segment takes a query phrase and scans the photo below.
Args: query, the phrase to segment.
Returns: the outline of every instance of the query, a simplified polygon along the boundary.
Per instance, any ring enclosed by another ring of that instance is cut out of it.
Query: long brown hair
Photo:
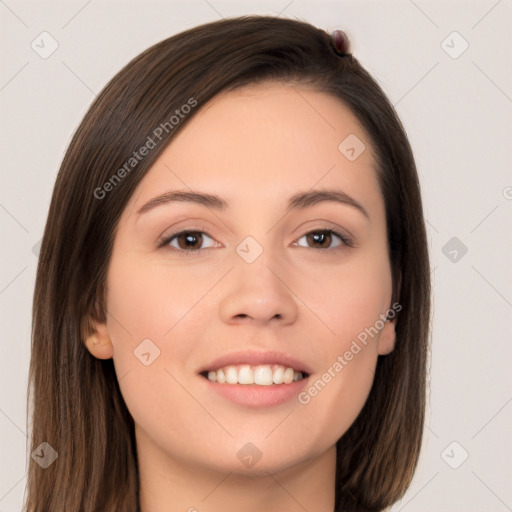
[[[373,387],[360,415],[337,443],[336,511],[378,512],[396,502],[406,492],[418,461],[424,424],[430,309],[430,274],[424,217],[416,167],[408,139],[394,109],[377,83],[349,52],[337,50],[329,34],[303,21],[264,16],[246,16],[218,21],[190,29],[154,45],[128,63],[105,87],[88,111],[72,139],[57,176],[40,251],[33,303],[32,345],[27,406],[32,403],[31,453],[46,441],[58,454],[57,460],[45,469],[30,457],[25,511],[30,512],[135,511],[139,510],[137,457],[133,421],[122,398],[112,360],[95,359],[82,343],[90,331],[90,319],[105,322],[105,282],[118,220],[134,190],[169,142],[205,103],[221,92],[264,80],[293,81],[336,96],[353,112],[367,132],[375,153],[379,186],[384,197],[393,286],[393,300],[402,306],[396,325],[395,351],[378,359]],[[150,152],[127,170],[126,164],[158,126],[165,126]],[[168,119],[192,98],[197,104],[174,125]]]

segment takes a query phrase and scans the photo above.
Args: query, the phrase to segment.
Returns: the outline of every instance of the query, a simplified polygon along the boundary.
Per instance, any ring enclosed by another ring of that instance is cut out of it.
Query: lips
[[[312,371],[310,367],[302,361],[286,354],[273,351],[264,352],[252,350],[247,350],[226,354],[213,360],[198,371],[201,376],[205,392],[215,394],[236,405],[251,408],[263,408],[279,406],[294,400],[307,384],[308,378]]]
[[[272,351],[264,352],[251,350],[249,351],[239,351],[226,354],[213,360],[198,371],[199,374],[207,375],[210,372],[215,372],[229,366],[239,367],[241,365],[248,365],[253,367],[267,365],[280,366],[286,368],[292,368],[294,372],[301,373],[305,376],[311,375],[312,371],[307,364],[300,360],[283,353]]]

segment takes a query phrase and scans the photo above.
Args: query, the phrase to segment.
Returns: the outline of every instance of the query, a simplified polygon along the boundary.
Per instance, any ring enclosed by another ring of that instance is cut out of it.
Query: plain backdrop
[[[510,159],[512,108],[511,30],[512,4],[511,0],[459,1],[398,0],[393,2],[280,0],[250,1],[193,0],[186,2],[129,2],[99,1],[30,3],[0,0],[0,227],[1,231],[0,302],[1,316],[0,377],[0,512],[20,511],[25,489],[27,461],[26,387],[30,352],[31,310],[38,251],[56,175],[69,140],[96,94],[129,60],[154,43],[193,26],[226,17],[248,14],[269,14],[302,19],[328,30],[341,27],[350,35],[353,53],[381,84],[395,106],[409,136],[417,162],[427,218],[434,292],[434,310],[429,407],[421,460],[410,489],[392,511],[419,512],[504,512],[512,510],[512,381],[510,369],[512,350],[512,177]],[[33,47],[44,36],[49,50],[54,39],[59,47],[45,59]]]

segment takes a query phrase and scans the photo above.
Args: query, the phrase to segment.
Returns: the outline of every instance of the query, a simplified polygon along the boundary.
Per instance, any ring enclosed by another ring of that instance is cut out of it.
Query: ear
[[[113,357],[113,346],[105,323],[91,322],[90,325],[93,331],[86,337],[84,342],[86,347],[93,356],[99,359],[109,359]]]
[[[396,339],[395,327],[396,323],[396,317],[391,320],[387,320],[384,325],[381,331],[380,336],[378,340],[378,345],[377,349],[379,355],[387,355],[393,351]]]
[[[387,355],[394,350],[396,339],[396,334],[395,330],[397,318],[397,313],[401,311],[402,307],[399,303],[400,294],[402,279],[402,273],[399,271],[396,280],[396,285],[392,285],[391,302],[393,305],[388,307],[386,320],[380,334],[377,350],[379,355]],[[397,300],[393,301],[396,296]],[[392,282],[395,283],[394,279]]]

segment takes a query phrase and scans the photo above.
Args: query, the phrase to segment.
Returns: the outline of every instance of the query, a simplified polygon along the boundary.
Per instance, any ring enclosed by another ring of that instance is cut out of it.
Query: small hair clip
[[[334,49],[337,54],[341,56],[347,55],[349,53],[350,43],[349,39],[346,33],[343,30],[337,29],[330,33]]]

